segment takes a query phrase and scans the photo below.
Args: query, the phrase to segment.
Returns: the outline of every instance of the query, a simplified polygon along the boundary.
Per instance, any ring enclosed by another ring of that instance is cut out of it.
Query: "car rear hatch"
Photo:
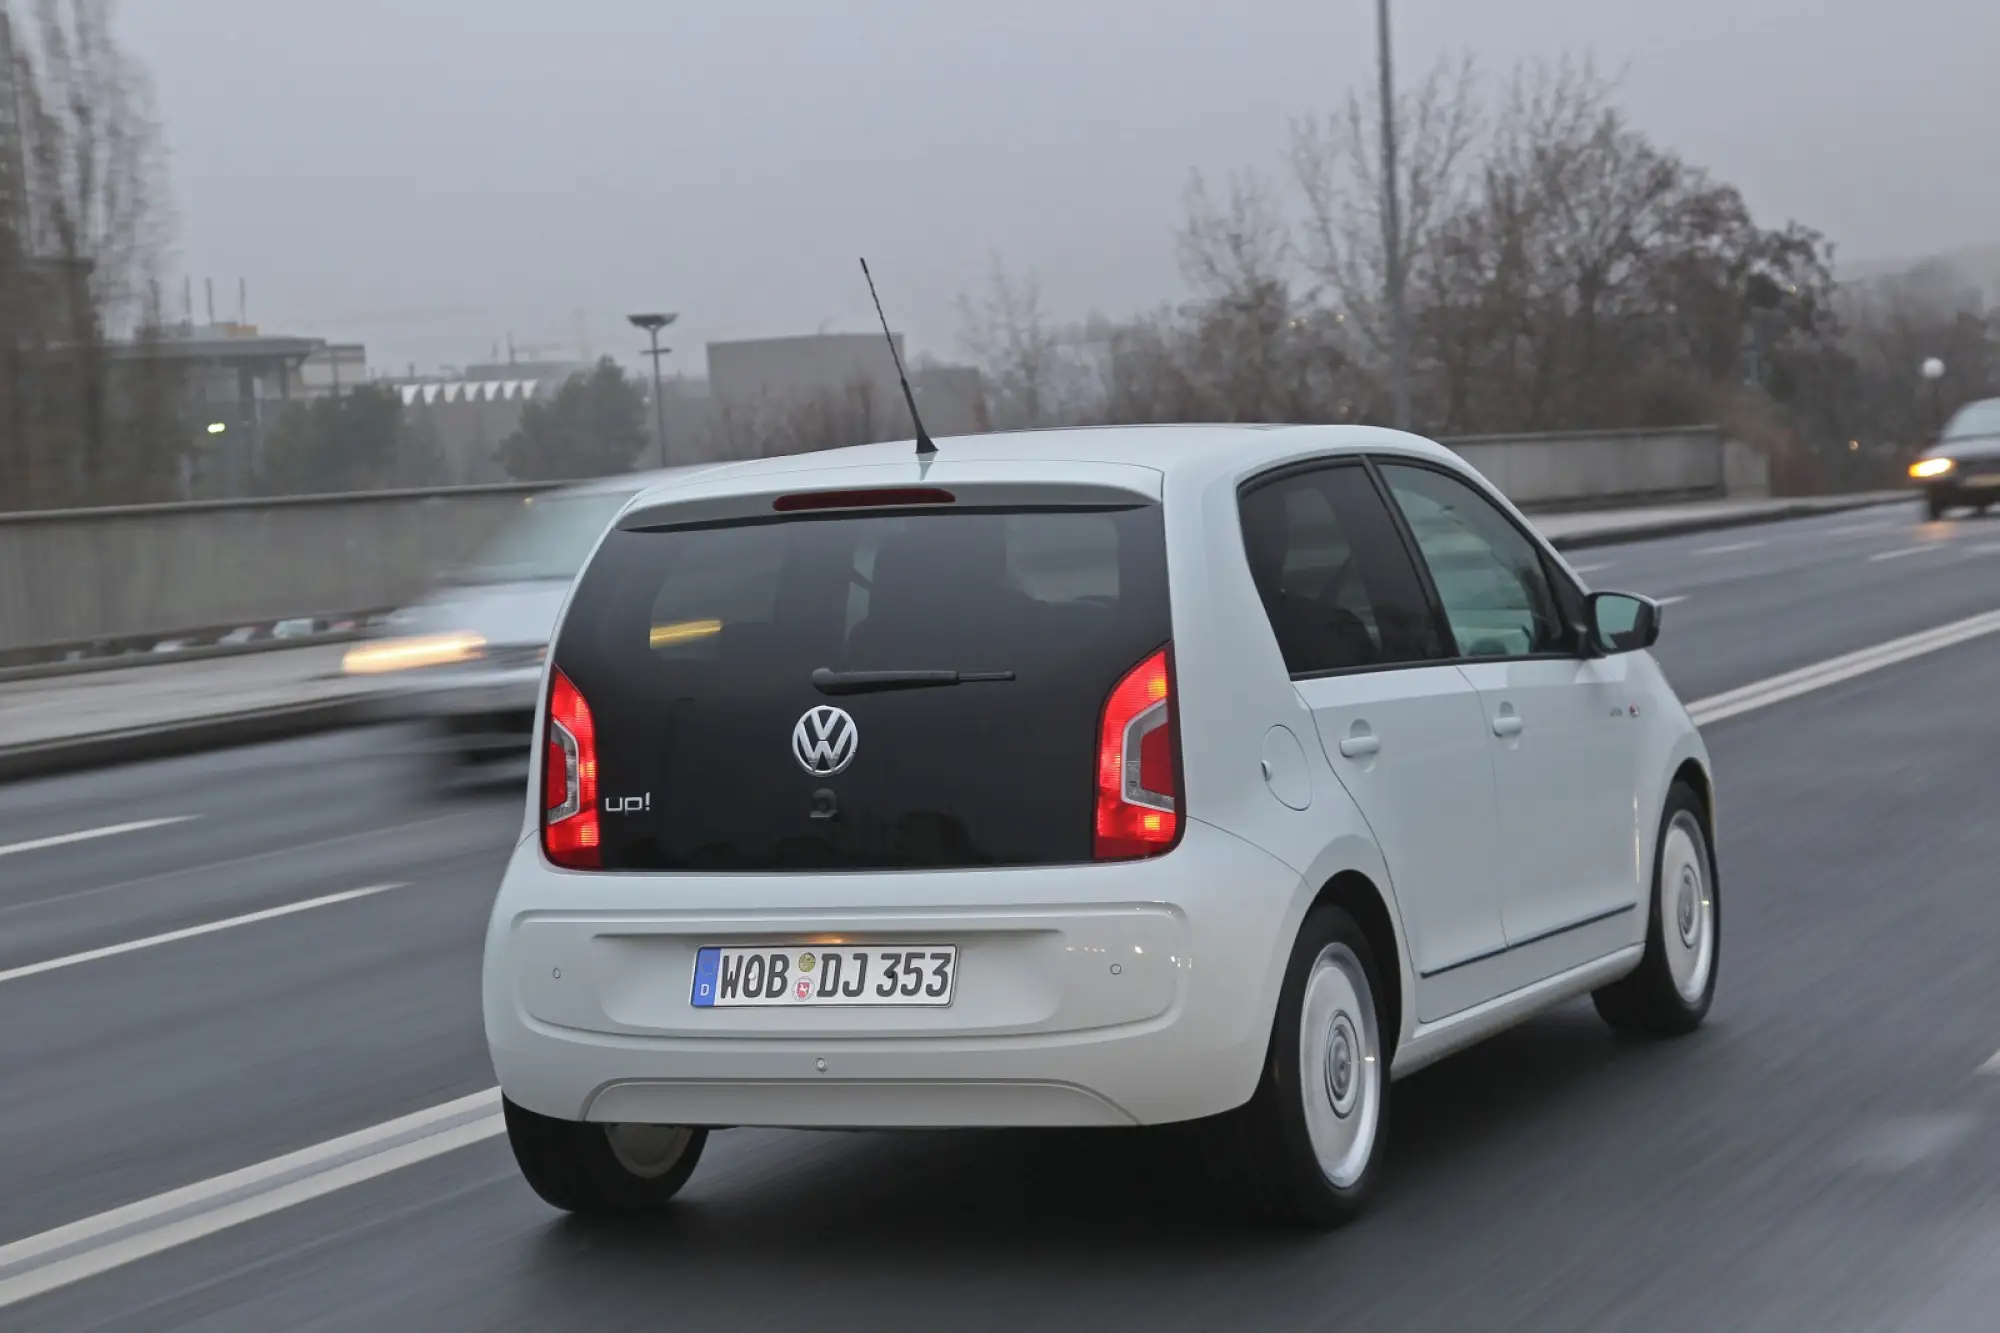
[[[576,722],[551,738],[547,805],[578,804],[599,811],[591,859],[604,870],[730,872],[1042,865],[1104,856],[1104,728],[1114,694],[1127,698],[1118,726],[1146,704],[1129,683],[1140,664],[1155,663],[1154,699],[1162,699],[1170,621],[1158,474],[1146,468],[1049,478],[1048,469],[938,469],[917,483],[881,484],[874,468],[771,477],[771,490],[749,496],[708,487],[622,518],[580,579],[556,645],[554,719]],[[588,730],[595,782],[579,788],[574,730]],[[1135,782],[1141,746],[1131,741]]]

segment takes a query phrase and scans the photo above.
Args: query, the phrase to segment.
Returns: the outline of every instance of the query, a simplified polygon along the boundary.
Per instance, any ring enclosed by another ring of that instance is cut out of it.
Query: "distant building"
[[[300,363],[295,373],[292,396],[310,399],[338,395],[369,382],[365,345],[358,343],[326,343]]]
[[[500,445],[518,426],[521,413],[528,403],[552,396],[563,382],[540,374],[500,379],[451,378],[392,381],[408,415],[426,421],[434,428],[445,462],[447,483],[468,484],[507,480],[507,474],[497,458]]]
[[[888,341],[879,335],[847,333],[708,343],[707,356],[714,433],[723,454],[736,457],[797,452],[910,435],[910,426]],[[971,433],[988,428],[980,374],[972,367],[927,365],[910,368],[911,385],[932,436]]]
[[[188,377],[190,409],[201,447],[197,467],[201,489],[223,494],[242,494],[256,472],[270,427],[293,399],[308,396],[301,370],[308,361],[328,351],[326,339],[264,334],[251,325],[224,323],[205,325],[181,324],[146,330],[136,340],[116,345],[113,354],[127,356],[151,355],[182,369]]]

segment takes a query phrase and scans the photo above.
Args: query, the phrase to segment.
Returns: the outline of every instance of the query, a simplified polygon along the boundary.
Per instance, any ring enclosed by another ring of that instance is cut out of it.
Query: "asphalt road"
[[[672,1222],[633,1232],[562,1221],[527,1192],[499,1139],[452,1152],[0,1310],[8,1330],[674,1328],[1839,1329],[1984,1330],[2000,1326],[2000,1077],[1975,1072],[2000,1048],[2000,820],[1990,815],[2000,759],[2000,636],[1960,645],[1711,726],[1720,780],[1724,979],[1709,1028],[1670,1046],[1619,1043],[1584,1005],[1538,1021],[1398,1085],[1388,1179],[1365,1223],[1327,1237],[1249,1232],[1215,1216],[1171,1134],[815,1134],[739,1130],[717,1136]],[[477,965],[487,901],[521,811],[509,792],[441,799],[424,789],[392,732],[364,732],[0,789],[0,1245],[491,1086],[478,1016]],[[1580,553],[1572,560],[1593,584],[1671,597],[1659,658],[1690,700],[2000,606],[2000,520],[1929,524],[1900,507]],[[20,968],[382,884],[397,887],[24,975]],[[171,820],[95,838],[19,847],[107,826]]]

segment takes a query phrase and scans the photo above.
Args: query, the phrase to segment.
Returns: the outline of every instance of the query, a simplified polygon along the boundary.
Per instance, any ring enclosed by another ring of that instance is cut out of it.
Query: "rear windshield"
[[[515,517],[504,523],[459,573],[455,581],[465,583],[564,581],[573,578],[594,544],[635,492],[619,490],[563,493],[530,497]]]
[[[1121,676],[1170,637],[1161,523],[1156,505],[1123,509],[924,512],[817,517],[699,528],[611,533],[577,588],[555,655],[592,707],[600,740],[600,793],[619,814],[604,817],[604,864],[611,869],[796,869],[1033,864],[1091,859],[1096,725],[1104,697]],[[817,672],[965,672],[1012,678],[938,687],[828,694],[812,682]],[[799,755],[796,732],[828,722],[820,708],[842,709],[855,732],[852,756],[836,773],[813,772]]]

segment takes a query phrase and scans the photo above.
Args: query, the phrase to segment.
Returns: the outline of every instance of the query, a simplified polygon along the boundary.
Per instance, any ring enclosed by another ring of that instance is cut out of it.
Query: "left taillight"
[[[1179,831],[1180,784],[1173,696],[1168,649],[1163,647],[1129,671],[1108,695],[1100,718],[1094,850],[1098,860],[1136,859],[1160,854],[1172,848]]]
[[[552,672],[545,741],[543,850],[553,864],[572,869],[597,869],[601,863],[601,831],[597,795],[597,756],[593,716],[581,692],[559,669]]]

